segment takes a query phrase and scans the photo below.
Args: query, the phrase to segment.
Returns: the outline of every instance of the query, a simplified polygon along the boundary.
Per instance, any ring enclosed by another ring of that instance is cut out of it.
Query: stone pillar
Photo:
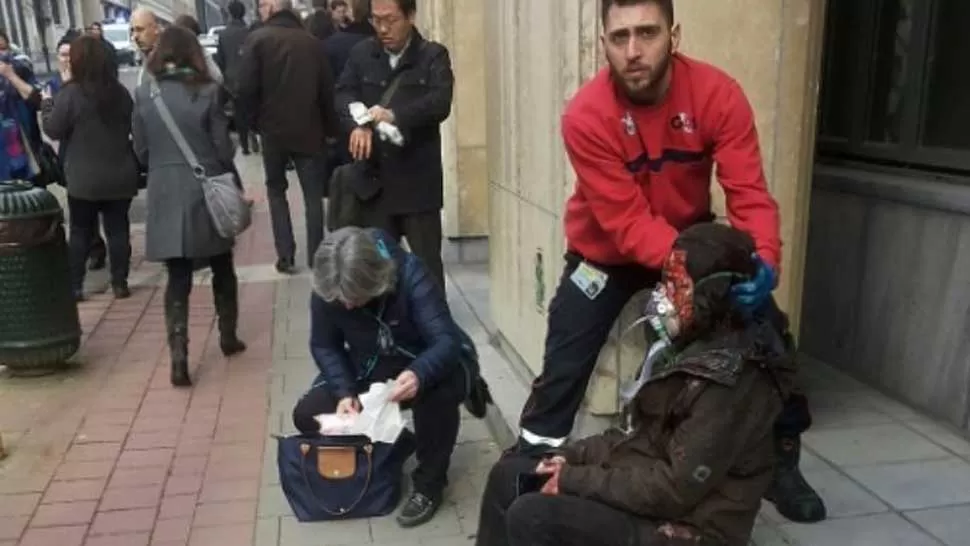
[[[427,37],[443,43],[450,51],[456,82],[451,115],[442,127],[442,153],[444,165],[444,234],[450,238],[480,237],[488,234],[487,153],[485,123],[487,116],[485,89],[486,44],[485,39],[485,12],[492,7],[480,0],[432,0],[419,4],[418,27]]]
[[[561,145],[559,117],[566,100],[601,65],[599,3],[595,0],[495,0],[486,12],[489,181],[490,201],[490,268],[493,317],[508,348],[518,355],[533,373],[540,371],[547,308],[561,271],[563,246],[562,209],[575,181]],[[783,283],[777,295],[796,323],[800,312],[801,284],[815,127],[815,110],[824,0],[677,0],[677,17],[684,27],[684,52],[722,67],[740,81],[755,109],[766,171],[772,191],[781,206],[784,244]],[[643,335],[638,331],[619,337],[636,315],[640,302],[634,301],[622,315],[601,355],[587,399],[589,412],[606,416],[616,413],[619,384],[637,369],[644,354]]]

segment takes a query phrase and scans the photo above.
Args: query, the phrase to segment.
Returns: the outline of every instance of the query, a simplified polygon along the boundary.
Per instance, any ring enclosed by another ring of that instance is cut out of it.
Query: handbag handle
[[[204,180],[206,176],[205,170],[201,165],[191,148],[186,141],[182,132],[178,127],[170,111],[161,95],[161,91],[157,81],[155,78],[150,80],[150,92],[152,99],[163,122],[185,159],[191,167],[196,178],[200,180]]]
[[[366,455],[367,461],[367,472],[364,485],[360,494],[354,502],[347,508],[341,508],[336,510],[332,510],[325,505],[317,496],[313,489],[308,476],[307,467],[307,455],[310,449],[301,449],[303,456],[301,460],[301,470],[307,490],[308,490],[320,509],[332,516],[340,516],[352,511],[360,504],[368,491],[372,477],[373,465],[373,447],[370,443],[362,447]]]

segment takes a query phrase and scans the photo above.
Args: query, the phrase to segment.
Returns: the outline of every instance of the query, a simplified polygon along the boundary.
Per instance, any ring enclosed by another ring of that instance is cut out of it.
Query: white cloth
[[[369,390],[359,397],[362,408],[360,413],[353,415],[323,414],[314,417],[320,425],[320,434],[333,436],[350,435],[363,435],[369,437],[374,443],[394,443],[405,427],[405,422],[401,414],[400,405],[396,402],[392,402],[388,399],[394,384],[393,380],[385,383],[371,383]]]
[[[403,146],[404,140],[402,133],[395,125],[383,121],[376,124],[376,128],[378,135],[383,142],[389,140],[394,144],[398,146]],[[366,126],[374,121],[366,105],[360,102],[354,102],[348,105],[348,110],[355,122],[359,126]]]

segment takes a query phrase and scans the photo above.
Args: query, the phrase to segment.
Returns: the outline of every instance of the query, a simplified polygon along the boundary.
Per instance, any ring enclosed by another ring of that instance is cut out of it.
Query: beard
[[[649,69],[645,80],[631,81],[627,75],[619,71],[614,64],[610,62],[610,71],[613,80],[627,98],[634,104],[650,105],[659,102],[666,89],[666,76],[670,70],[672,55],[672,44],[668,44],[666,53],[658,63]]]

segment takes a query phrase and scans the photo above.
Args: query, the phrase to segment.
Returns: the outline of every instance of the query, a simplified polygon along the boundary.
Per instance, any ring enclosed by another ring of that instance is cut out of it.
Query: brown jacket
[[[323,153],[326,139],[338,136],[339,127],[334,108],[334,83],[331,69],[321,42],[305,30],[299,18],[293,12],[285,10],[272,16],[246,38],[238,76],[238,100],[243,107],[238,110],[251,114],[260,134],[281,151],[312,155]]]
[[[759,349],[764,335],[774,336],[769,342],[782,339],[766,324],[743,331],[691,344],[642,388],[633,402],[633,416],[638,425],[628,436],[618,430],[584,439],[567,448],[559,485],[560,492],[594,500],[644,518],[644,544],[662,543],[648,539],[666,522],[687,530],[697,538],[697,544],[747,545],[762,496],[770,485],[774,461],[772,435],[773,425],[789,387],[793,369],[791,353]]]

